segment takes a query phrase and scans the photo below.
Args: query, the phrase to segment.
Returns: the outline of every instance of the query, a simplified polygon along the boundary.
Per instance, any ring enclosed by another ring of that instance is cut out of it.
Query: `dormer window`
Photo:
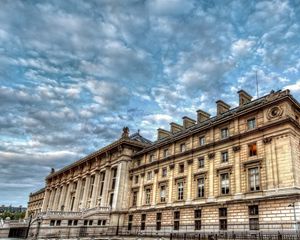
[[[186,150],[186,145],[187,144],[183,143],[181,144],[180,145],[180,152],[185,152]]]
[[[229,137],[229,131],[227,127],[226,128],[222,128],[221,131],[221,139],[224,139]]]
[[[205,140],[205,136],[201,136],[199,139],[199,145],[201,146],[205,145],[206,141]]]
[[[256,126],[256,119],[254,118],[249,119],[247,120],[247,124],[248,130],[254,129]]]
[[[164,149],[163,152],[163,157],[165,158],[169,156],[169,150],[168,149]]]

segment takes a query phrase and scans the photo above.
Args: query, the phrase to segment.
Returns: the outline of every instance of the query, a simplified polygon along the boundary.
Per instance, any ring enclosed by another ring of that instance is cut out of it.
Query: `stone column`
[[[187,161],[188,167],[187,185],[187,198],[186,200],[189,204],[192,200],[192,180],[193,182],[192,175],[193,159],[191,159]]]
[[[82,201],[81,209],[82,207],[83,209],[87,207],[88,195],[90,188],[90,184],[91,176],[89,173],[86,177],[85,185],[84,190]]]
[[[168,204],[172,204],[173,198],[174,177],[174,169],[175,165],[172,163],[171,165],[170,163],[169,169],[170,171],[169,176],[168,191],[169,189],[168,200]]]
[[[114,192],[114,197],[113,201],[112,208],[113,209],[119,210],[121,208],[122,200],[122,190],[123,190],[126,183],[127,182],[121,182],[121,178],[123,181],[123,176],[126,175],[126,161],[122,161],[118,163],[117,171],[116,182]]]
[[[46,188],[48,189],[45,189],[45,194],[43,202],[42,209],[41,211],[43,212],[47,211],[48,205],[49,205],[50,195],[51,194],[50,189]]]
[[[61,194],[59,195],[61,195],[59,200],[58,209],[59,210],[61,211],[63,206],[63,210],[65,210],[64,202],[65,202],[67,187],[66,183],[64,183],[62,187]]]
[[[144,191],[143,192],[144,188],[144,179],[145,175],[143,172],[140,176],[140,182],[141,180],[140,186],[138,198],[138,201],[137,206],[140,207],[143,205],[143,197],[144,193],[143,195]]]
[[[158,182],[158,175],[159,169],[155,169],[154,172],[155,176],[154,177],[153,187],[152,191],[153,191],[152,201],[151,205],[154,206],[156,205],[156,200],[157,194],[158,188],[157,190]]]
[[[61,196],[61,186],[58,186],[56,190],[56,192],[54,202],[53,210],[57,211],[61,209],[58,209],[59,200]]]
[[[49,202],[47,209],[52,210],[54,201],[55,193],[55,188],[52,187],[50,191],[50,195]]]
[[[70,211],[70,206],[71,208],[70,204],[71,200],[71,192],[73,188],[73,182],[69,182],[68,187],[66,193],[66,197],[64,202],[65,210],[66,211]]]
[[[105,178],[104,182],[103,191],[102,195],[101,202],[100,206],[103,207],[107,207],[109,205],[108,202],[109,201],[108,198],[109,196],[108,195],[110,184],[111,169],[108,167],[107,166],[105,174]]]
[[[77,182],[77,186],[75,195],[74,208],[75,211],[78,211],[79,207],[80,196],[82,185],[82,178],[79,178]]]
[[[96,207],[97,199],[99,194],[100,180],[100,172],[98,171],[96,171],[95,175],[94,186],[93,190],[91,203],[91,207]]]

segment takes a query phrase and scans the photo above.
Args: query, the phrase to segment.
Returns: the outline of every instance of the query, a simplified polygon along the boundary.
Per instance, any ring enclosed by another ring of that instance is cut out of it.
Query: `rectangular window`
[[[259,212],[258,205],[251,205],[253,206],[249,206],[249,229],[252,230],[259,230]]]
[[[163,168],[162,171],[162,177],[166,177],[167,175],[167,168]]]
[[[142,214],[141,217],[141,230],[145,230],[146,224],[145,225],[146,219],[146,214]]]
[[[57,220],[56,222],[56,226],[60,226],[61,224],[61,220]]]
[[[174,230],[179,230],[180,224],[180,211],[175,211],[174,214]]]
[[[165,185],[161,185],[160,190],[160,202],[165,202],[166,200],[166,186]]]
[[[254,129],[256,126],[256,119],[254,118],[250,119],[249,120],[248,118],[247,123],[248,130]]]
[[[68,220],[68,226],[71,226],[73,221],[72,220]]]
[[[110,197],[109,204],[111,208],[113,204],[113,202],[114,194],[112,193],[111,192]]]
[[[138,184],[139,178],[139,176],[137,174],[135,177],[135,184]]]
[[[248,145],[249,156],[252,157],[253,156],[257,156],[257,147],[256,143],[252,143]]]
[[[252,191],[259,191],[260,189],[260,185],[259,168],[257,167],[253,168],[249,168],[248,170],[249,176],[249,190]]]
[[[220,174],[221,182],[221,194],[224,195],[229,194],[230,190],[229,183],[229,173],[222,173],[224,174]]]
[[[103,220],[98,220],[97,225],[100,225],[101,227],[102,221]]]
[[[114,168],[112,171],[112,181],[111,190],[114,190],[115,188],[117,173],[117,168]]]
[[[136,206],[137,204],[137,196],[138,192],[136,191],[134,191],[133,194],[132,202],[132,206]]]
[[[104,182],[105,178],[105,172],[101,172],[100,175],[100,187],[99,196],[101,197],[103,193]]]
[[[197,191],[198,195],[197,193],[198,198],[200,198],[204,197],[205,191],[205,187],[204,183],[205,181],[204,177],[200,177],[202,178],[198,178],[197,181]]]
[[[74,226],[77,226],[78,224],[78,220],[74,220],[73,223]]]
[[[161,223],[162,217],[162,213],[157,213],[156,216],[156,229],[157,231],[161,230]]]
[[[184,173],[184,164],[182,163],[180,164],[179,165],[178,172],[180,173]]]
[[[149,188],[145,189],[145,204],[148,205],[150,204],[151,194],[151,190],[152,189]]]
[[[50,222],[50,226],[54,226],[55,224],[55,220],[51,220]]]
[[[130,231],[132,228],[133,215],[129,215],[128,218],[128,230]]]
[[[163,157],[165,158],[169,156],[169,150],[168,149],[164,149],[163,152]]]
[[[221,131],[221,139],[224,139],[229,137],[229,131],[227,127],[226,128],[222,128]]]
[[[219,229],[222,230],[227,230],[227,208],[219,208]]]
[[[89,220],[89,225],[92,225],[93,224],[93,220]]]
[[[201,218],[201,209],[197,209],[194,211],[194,215],[195,219]]]
[[[102,226],[105,226],[106,224],[106,220],[103,220],[102,222]]]
[[[204,161],[204,157],[200,157],[199,159],[198,157],[198,168],[204,168],[205,164]]]
[[[147,179],[148,181],[152,179],[152,171],[148,171],[150,172],[147,172]]]
[[[80,200],[82,200],[85,188],[86,179],[84,178],[82,181],[82,186],[80,194]]]
[[[84,220],[84,226],[88,225],[88,220]]]
[[[181,144],[180,145],[180,152],[185,152],[186,150],[186,145],[187,144],[183,143]]]
[[[154,154],[150,154],[149,159],[149,161],[150,163],[154,161]]]
[[[180,182],[178,182],[178,200],[183,200],[184,196],[184,182],[182,181]]]
[[[205,136],[201,136],[199,139],[199,145],[201,146],[205,145],[206,141],[205,140]]]
[[[228,162],[229,158],[228,151],[225,151],[221,153],[221,159],[222,163]]]

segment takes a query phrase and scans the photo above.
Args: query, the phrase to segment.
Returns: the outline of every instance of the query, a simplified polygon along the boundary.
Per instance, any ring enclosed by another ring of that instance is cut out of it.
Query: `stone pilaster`
[[[140,186],[138,200],[137,206],[140,207],[143,205],[143,197],[144,193],[143,195],[144,191],[143,190],[145,174],[144,173],[140,175],[140,182],[141,180]]]
[[[215,174],[214,169],[214,154],[211,154],[208,156],[209,160],[208,158],[209,164],[209,172],[208,177],[209,175],[209,182],[208,180],[209,185],[208,200],[209,201],[213,201],[214,199],[214,178]]]
[[[269,138],[265,138],[263,142],[264,142],[265,148],[266,169],[266,184],[267,189],[273,189],[275,184],[274,183],[274,178],[273,165],[273,161],[276,161],[276,156],[275,151],[272,150],[275,150],[271,140],[273,139]],[[274,154],[275,156],[273,156]]]
[[[58,211],[56,210],[60,210],[58,207],[59,202],[61,195],[61,186],[58,186],[56,190],[56,192],[54,200],[53,210]]]
[[[232,150],[234,155],[234,170],[235,186],[235,190],[236,198],[240,198],[239,197],[241,194],[241,171],[240,154],[240,146],[236,145],[238,146],[233,146]]]
[[[173,200],[173,196],[174,180],[174,166],[175,168],[174,164],[171,164],[169,167],[169,179],[168,188],[169,192],[168,197],[168,204],[171,204]],[[175,144],[174,147],[175,149]]]
[[[158,175],[159,169],[155,169],[154,172],[155,175],[154,178],[152,193],[153,192],[152,198],[152,202],[151,205],[155,206],[156,204],[156,200],[158,189],[157,190],[158,182]]]
[[[192,185],[192,171],[193,163],[193,159],[191,159],[187,161],[188,167],[187,185],[187,197],[186,201],[189,202],[193,201],[192,200],[192,190],[193,192]]]

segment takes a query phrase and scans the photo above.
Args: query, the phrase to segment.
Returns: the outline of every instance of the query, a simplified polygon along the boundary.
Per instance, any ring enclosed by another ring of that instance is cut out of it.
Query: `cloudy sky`
[[[283,0],[265,1],[238,0],[234,1],[190,0],[103,0],[93,1],[75,0],[23,1],[0,0],[0,204],[26,205],[29,192],[37,190],[44,185],[44,178],[53,166],[57,169],[76,160],[102,147],[120,137],[122,126],[128,126],[132,133],[141,128],[141,134],[153,141],[156,137],[156,128],[161,127],[168,128],[171,121],[181,123],[181,117],[185,115],[195,118],[195,110],[202,109],[215,114],[215,101],[221,98],[233,106],[237,105],[237,91],[243,88],[256,98],[255,81],[256,71],[259,82],[259,95],[283,88],[290,88],[297,99],[300,92],[300,2]]]

